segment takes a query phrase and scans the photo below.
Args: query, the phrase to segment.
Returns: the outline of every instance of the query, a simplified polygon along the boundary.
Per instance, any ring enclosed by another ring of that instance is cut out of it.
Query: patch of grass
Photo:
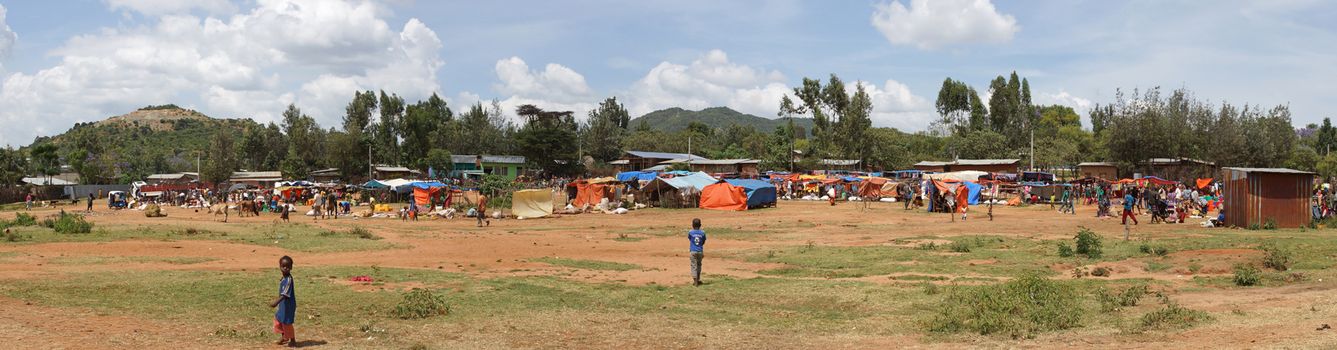
[[[54,264],[69,265],[90,265],[113,264],[136,263],[163,263],[181,265],[188,265],[201,263],[218,260],[214,258],[202,257],[164,257],[142,256],[83,256],[79,257],[59,257],[51,259],[50,262]]]
[[[1261,245],[1260,249],[1264,251],[1265,255],[1263,259],[1263,267],[1270,268],[1279,271],[1285,271],[1289,269],[1291,265],[1291,253],[1273,243],[1269,242]]]
[[[422,289],[416,288],[404,294],[403,299],[393,308],[392,315],[401,319],[417,319],[426,318],[439,315],[445,315],[449,313],[450,308],[446,301],[444,296],[435,293],[428,289]]]
[[[1142,297],[1146,295],[1148,290],[1146,285],[1135,285],[1127,288],[1123,292],[1113,293],[1103,287],[1098,289],[1095,294],[1097,300],[1100,304],[1100,311],[1105,312],[1119,311],[1122,308],[1136,306]]]
[[[1015,338],[1030,338],[1042,332],[1070,329],[1081,325],[1083,313],[1079,296],[1072,286],[1062,282],[1054,281],[1035,275],[1027,275],[1002,284],[976,287],[961,287],[951,293],[936,306],[933,317],[928,321],[928,329],[933,332],[945,333],[972,332],[985,335],[996,334],[1006,335]]]
[[[1169,302],[1164,308],[1149,313],[1142,316],[1139,320],[1137,331],[1152,330],[1172,330],[1189,328],[1209,321],[1213,319],[1210,315],[1202,311],[1185,308],[1173,302]]]
[[[1237,264],[1234,268],[1234,273],[1233,282],[1239,286],[1251,286],[1258,285],[1261,279],[1261,272],[1254,266],[1247,264]]]
[[[1163,271],[1173,266],[1170,264],[1158,261],[1147,261],[1144,270],[1148,272],[1158,272]]]
[[[762,274],[776,276],[795,277],[848,278],[904,273],[961,275],[968,274],[1004,277],[1016,276],[1027,272],[1043,274],[1052,274],[1047,264],[1056,262],[1052,256],[1046,258],[1043,252],[1049,245],[1042,241],[1018,239],[999,244],[994,248],[971,247],[971,254],[943,254],[923,251],[917,247],[873,246],[793,246],[781,248],[756,248],[735,255],[746,262],[780,264],[785,266],[758,271]],[[974,259],[992,259],[995,263],[971,265],[965,262]]]
[[[958,253],[967,253],[971,252],[970,245],[964,242],[960,241],[956,241],[948,245],[950,250],[950,251]]]
[[[937,248],[937,246],[935,242],[928,242],[926,243],[921,243],[916,246],[916,249],[921,250],[926,250],[930,251],[938,249]]]
[[[1075,253],[1071,245],[1070,245],[1065,242],[1062,242],[1057,244],[1058,255],[1061,257],[1072,257]]]
[[[8,221],[8,225],[12,227],[23,226],[32,226],[37,225],[37,221],[36,217],[27,213],[19,212],[21,213],[17,213],[16,217],[13,221]]]
[[[52,217],[43,220],[41,224],[44,227],[52,229],[57,233],[66,234],[76,234],[91,233],[93,224],[85,220],[82,215],[68,213],[61,211],[60,213]]]
[[[928,282],[920,282],[920,286],[923,291],[924,295],[934,295],[939,294],[941,289],[938,285]]]
[[[593,270],[626,271],[642,269],[641,265],[622,263],[594,260],[558,258],[554,257],[543,257],[536,259],[531,259],[529,261],[545,263],[550,265],[568,267],[580,269]]]
[[[360,226],[356,226],[346,231],[337,231],[329,230],[320,232],[318,236],[325,237],[350,237],[369,240],[380,240],[381,238],[368,230]]]
[[[187,226],[183,223],[175,224],[168,220],[162,224],[125,225],[121,224],[98,225],[90,234],[58,234],[53,231],[36,227],[23,227],[11,228],[15,232],[32,236],[26,243],[73,242],[94,242],[139,239],[166,240],[213,240],[274,247],[303,252],[341,252],[374,250],[399,248],[403,245],[382,240],[366,239],[343,232],[321,235],[325,230],[318,227],[302,223],[283,224],[265,223],[242,223],[194,222]]]
[[[942,276],[911,275],[904,275],[900,276],[894,276],[890,279],[897,280],[901,280],[912,281],[916,280],[921,281],[945,281],[950,279],[950,278]]]

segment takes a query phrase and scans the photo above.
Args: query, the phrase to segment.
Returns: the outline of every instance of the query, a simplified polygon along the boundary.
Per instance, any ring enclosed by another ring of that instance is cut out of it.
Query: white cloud
[[[1085,115],[1093,105],[1092,101],[1088,99],[1073,95],[1066,91],[1061,90],[1056,93],[1048,93],[1042,92],[1037,95],[1034,103],[1038,105],[1052,105],[1054,104],[1066,106],[1073,108],[1078,114]]]
[[[907,86],[894,80],[887,79],[882,86],[861,81],[854,82],[863,86],[868,94],[873,104],[873,108],[870,118],[875,126],[888,126],[907,131],[913,131],[922,130],[932,122],[934,117],[930,103],[922,97],[913,94]],[[855,85],[851,84],[847,86],[848,93],[853,94],[855,90]]]
[[[727,106],[743,112],[763,116],[775,116],[781,97],[790,89],[783,84],[785,76],[777,71],[768,71],[730,62],[726,53],[720,50],[711,50],[687,65],[662,62],[650,70],[645,77],[634,83],[627,94],[628,108],[631,113],[638,116],[656,110],[671,107],[699,109],[717,106]]]
[[[10,52],[17,41],[17,35],[8,25],[6,21],[7,9],[2,5],[0,5],[0,60],[1,60],[9,56]],[[3,64],[0,64],[0,68],[3,68]]]
[[[912,45],[927,50],[957,44],[990,43],[998,43],[1010,41],[1019,28],[1013,16],[999,13],[993,4],[988,0],[912,0],[909,8],[898,0],[893,2],[875,5],[875,9],[871,20],[874,27],[882,33],[892,44],[903,45]]]
[[[576,117],[583,117],[587,112],[595,107],[596,96],[586,82],[584,76],[572,69],[555,63],[548,63],[542,71],[531,70],[527,63],[519,57],[511,57],[497,61],[494,71],[500,81],[493,86],[494,90],[505,97],[499,101],[504,113],[511,114],[518,105],[531,104],[548,111],[572,111]],[[465,91],[459,96],[462,101],[478,101],[480,96]]]
[[[220,14],[230,14],[237,11],[237,7],[228,0],[190,0],[186,1],[178,0],[103,0],[113,10],[128,10],[152,16],[170,14],[186,13],[197,9],[207,13]]]
[[[0,122],[34,124],[32,128],[8,128],[0,131],[0,143],[24,142],[34,136],[63,131],[75,122],[98,120],[149,104],[175,103],[187,106],[198,100],[201,112],[220,117],[253,117],[262,122],[276,120],[286,104],[295,103],[326,127],[339,125],[345,104],[351,99],[354,90],[383,90],[398,93],[411,103],[441,89],[435,75],[443,63],[439,55],[443,44],[434,32],[417,19],[409,19],[399,31],[392,30],[380,5],[364,0],[331,1],[319,0],[259,0],[253,10],[223,18],[176,14],[153,17],[149,25],[108,28],[72,38],[50,53],[60,61],[50,68],[7,75],[0,88]]]

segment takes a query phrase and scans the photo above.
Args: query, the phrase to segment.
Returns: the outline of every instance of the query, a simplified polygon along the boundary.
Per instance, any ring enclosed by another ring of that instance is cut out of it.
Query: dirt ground
[[[404,248],[353,252],[305,253],[270,247],[209,240],[140,240],[0,245],[0,277],[0,281],[57,277],[66,273],[175,270],[253,271],[273,268],[278,255],[292,255],[303,266],[379,266],[458,272],[482,278],[510,276],[551,275],[581,281],[633,284],[688,285],[686,232],[693,218],[700,218],[707,232],[726,230],[735,233],[768,228],[773,234],[740,238],[710,237],[704,275],[751,278],[777,265],[730,259],[711,259],[710,253],[802,246],[903,246],[931,242],[944,245],[951,236],[984,235],[1038,239],[1070,239],[1078,227],[1088,227],[1113,240],[1125,230],[1116,219],[1096,219],[1092,207],[1079,207],[1079,215],[1060,215],[1044,207],[995,207],[992,221],[978,206],[966,222],[945,215],[903,211],[899,203],[842,203],[832,208],[824,202],[789,201],[771,209],[736,212],[694,210],[643,210],[624,215],[588,214],[525,220],[493,220],[487,228],[475,228],[472,219],[405,221],[394,219],[358,219],[318,220],[298,216],[293,220],[335,230],[359,225]],[[1272,288],[1219,290],[1208,289],[1175,295],[1180,304],[1221,314],[1239,310],[1248,317],[1224,317],[1206,326],[1135,341],[1123,336],[1075,337],[1058,334],[1018,341],[990,339],[965,343],[929,342],[920,337],[893,336],[830,340],[831,346],[859,348],[923,347],[930,348],[1066,348],[1093,345],[1098,348],[1331,348],[1337,345],[1337,330],[1315,331],[1320,324],[1337,323],[1337,283],[1312,281],[1300,285]],[[80,349],[115,348],[229,348],[237,345],[210,338],[205,331],[129,315],[107,315],[84,309],[48,307],[12,298],[0,298],[0,339],[8,340],[4,348]],[[147,218],[139,211],[100,210],[88,219],[98,225],[195,225],[201,227],[275,222],[276,216],[241,218],[233,215],[227,224],[201,211],[168,207],[167,218]],[[1257,250],[1173,252],[1167,259],[1203,262],[1199,275],[1230,275],[1229,266],[1238,260],[1257,256]],[[1191,286],[1183,268],[1148,273],[1133,263],[1103,262],[1121,278],[1147,278]],[[52,258],[105,257],[196,257],[213,259],[188,265],[153,261],[114,261],[103,264],[56,264]],[[532,260],[547,257],[636,264],[644,268],[627,270],[573,270]],[[1132,238],[1184,236],[1197,225],[1143,225],[1131,227]],[[889,276],[864,276],[850,279],[890,284]],[[52,209],[34,210],[39,217],[51,214]],[[1055,271],[1071,270],[1074,266],[1054,266]],[[0,213],[0,218],[13,218],[13,213]],[[981,260],[970,264],[991,264],[995,261]],[[388,287],[412,288],[412,283]]]

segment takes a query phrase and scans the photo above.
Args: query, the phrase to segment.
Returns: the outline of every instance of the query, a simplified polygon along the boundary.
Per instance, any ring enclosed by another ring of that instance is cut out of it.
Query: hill
[[[81,181],[87,183],[124,182],[128,179],[138,180],[149,174],[184,171],[195,171],[197,151],[205,151],[215,132],[224,129],[236,130],[235,135],[241,135],[246,128],[260,125],[250,119],[215,119],[193,110],[180,108],[174,105],[151,106],[100,121],[87,123],[78,123],[64,133],[50,137],[38,138],[30,147],[45,144],[53,144],[64,164],[75,166],[86,164],[98,170],[81,171],[82,175],[95,175],[103,179]],[[84,160],[70,159],[77,155],[86,155]]]
[[[743,113],[724,107],[713,107],[695,111],[675,107],[648,113],[632,120],[629,125],[636,127],[643,122],[651,128],[657,130],[672,132],[683,130],[692,122],[698,122],[715,129],[722,129],[734,125],[749,126],[762,133],[771,133],[779,126],[785,125],[788,121],[784,118],[771,119]],[[804,118],[794,118],[795,125],[805,130],[805,134],[811,133],[813,124],[812,119]]]

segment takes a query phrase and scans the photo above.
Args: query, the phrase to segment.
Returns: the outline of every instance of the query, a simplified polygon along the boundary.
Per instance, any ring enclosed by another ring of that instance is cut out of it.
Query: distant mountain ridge
[[[698,122],[715,129],[723,129],[733,125],[749,126],[762,133],[771,133],[779,126],[786,125],[788,121],[784,118],[772,119],[739,112],[726,107],[713,107],[695,111],[675,107],[648,113],[632,120],[629,124],[632,128],[637,127],[643,122],[652,129],[669,132],[674,132],[686,129],[691,122]],[[803,129],[806,134],[810,134],[814,123],[810,118],[794,118],[795,126]]]

